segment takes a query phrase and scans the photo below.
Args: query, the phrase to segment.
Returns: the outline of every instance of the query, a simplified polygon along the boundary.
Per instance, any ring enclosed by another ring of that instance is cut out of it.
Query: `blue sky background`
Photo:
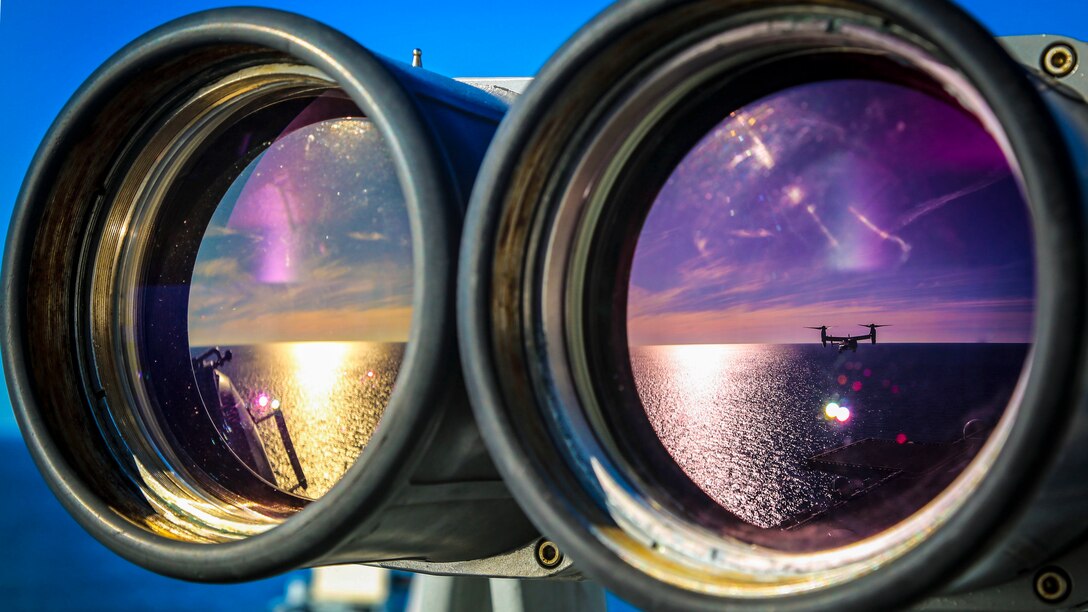
[[[0,154],[0,229],[4,236],[19,186],[37,145],[62,105],[88,75],[113,53],[138,35],[177,16],[208,8],[237,3],[211,0],[136,1],[7,0],[0,4],[0,73],[3,77],[0,101],[0,131],[4,145]],[[551,0],[547,2],[464,0],[457,2],[425,0],[329,2],[314,0],[307,2],[260,2],[266,6],[295,11],[337,27],[379,53],[408,61],[413,47],[423,48],[426,68],[449,76],[531,76],[571,34],[607,4],[599,0]],[[961,3],[997,35],[1052,33],[1088,39],[1088,3],[1083,0],[1050,0],[1028,4],[1018,0],[972,0]],[[0,392],[0,435],[16,434],[6,388]]]

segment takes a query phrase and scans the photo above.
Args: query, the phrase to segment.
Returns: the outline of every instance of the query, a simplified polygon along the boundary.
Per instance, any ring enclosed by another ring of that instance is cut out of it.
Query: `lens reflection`
[[[374,124],[357,116],[305,123],[305,113],[245,168],[222,197],[200,244],[192,277],[188,313],[189,344],[201,397],[218,432],[237,457],[255,473],[278,488],[312,500],[327,492],[353,464],[375,430],[391,394],[410,328],[412,286],[409,218],[390,154]]]
[[[796,86],[731,112],[684,157],[659,192],[638,239],[630,278],[627,321],[631,366],[646,417],[667,453],[727,519],[714,524],[728,535],[786,550],[817,550],[849,543],[882,531],[916,511],[945,489],[967,465],[1007,407],[1030,345],[1034,306],[1033,255],[1027,206],[1001,147],[976,119],[953,102],[895,84],[861,80],[835,80]]]

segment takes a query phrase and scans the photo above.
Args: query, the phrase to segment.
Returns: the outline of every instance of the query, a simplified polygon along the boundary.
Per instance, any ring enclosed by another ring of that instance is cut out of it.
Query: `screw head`
[[[1036,595],[1046,603],[1059,603],[1067,598],[1071,591],[1072,582],[1068,574],[1059,567],[1053,566],[1041,569],[1035,576],[1034,587]]]
[[[1059,78],[1067,76],[1077,68],[1078,60],[1077,54],[1074,48],[1070,44],[1062,42],[1052,44],[1045,49],[1041,59],[1041,66],[1044,72],[1052,76]]]
[[[556,544],[546,539],[542,539],[537,544],[535,551],[535,557],[538,564],[547,569],[551,569],[557,567],[563,561],[563,556]]]

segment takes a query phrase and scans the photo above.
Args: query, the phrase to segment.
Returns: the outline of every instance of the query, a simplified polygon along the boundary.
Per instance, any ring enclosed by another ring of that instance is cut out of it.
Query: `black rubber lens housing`
[[[943,586],[953,590],[1000,583],[1083,540],[1086,490],[1073,484],[1086,459],[1076,450],[1084,430],[1085,210],[1083,102],[1017,64],[980,25],[949,3],[935,0],[906,4],[880,0],[822,2],[664,1],[614,6],[595,19],[557,53],[500,128],[473,193],[461,255],[459,309],[461,348],[474,409],[498,465],[531,519],[578,562],[588,575],[641,606],[676,609],[717,609],[723,605],[775,609],[866,608],[901,604]],[[870,539],[861,557],[848,547],[824,552],[819,563],[753,546],[719,547],[705,528],[719,519],[699,511],[701,494],[671,462],[649,429],[616,417],[611,405],[637,405],[626,354],[625,298],[634,242],[653,196],[678,161],[723,113],[790,86],[846,77],[897,83],[970,108],[1004,149],[1017,170],[1030,213],[1035,248],[1036,310],[1033,346],[1000,431],[972,464],[971,478],[954,481],[947,490],[962,498],[911,542]],[[1025,542],[1049,544],[1022,555]]]

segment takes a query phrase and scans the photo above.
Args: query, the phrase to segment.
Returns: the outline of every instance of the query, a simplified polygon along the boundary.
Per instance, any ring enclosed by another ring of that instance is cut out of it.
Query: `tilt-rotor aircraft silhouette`
[[[826,347],[829,343],[833,346],[837,345],[839,353],[849,350],[856,352],[859,340],[870,339],[872,344],[876,344],[877,334],[876,329],[880,327],[890,326],[891,325],[871,324],[859,324],[859,326],[869,328],[869,334],[853,336],[849,335],[845,336],[833,336],[826,334],[830,326],[806,327],[806,329],[820,330],[821,334],[821,344]]]

